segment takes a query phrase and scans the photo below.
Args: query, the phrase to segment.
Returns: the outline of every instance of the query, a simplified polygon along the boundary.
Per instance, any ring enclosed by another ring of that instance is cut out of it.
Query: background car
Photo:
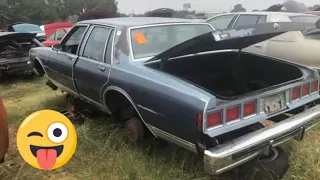
[[[27,73],[27,72],[32,73],[32,70],[27,63],[29,59],[28,55],[31,48],[39,46],[43,46],[36,38],[36,34],[32,33],[5,32],[0,32],[0,80],[6,80],[8,75]]]
[[[313,32],[291,31],[293,32],[288,32],[265,41],[258,43],[247,48],[243,49],[243,51],[251,52],[278,58],[290,61],[309,66],[316,69],[320,72],[320,62],[319,64],[320,50],[319,52],[320,43],[319,32]],[[316,23],[320,18],[319,16],[312,15],[301,13],[272,12],[271,12],[243,12],[239,13],[228,13],[212,17],[206,20],[206,22],[210,23],[214,28],[220,30],[256,24],[261,24],[271,22],[307,22]]]
[[[47,39],[49,39],[52,34],[56,32],[56,31],[60,29],[71,28],[73,26],[72,22],[56,22],[52,23],[41,26],[39,27],[43,27],[42,28],[45,33]]]
[[[309,12],[305,12],[305,14],[311,14],[315,15],[320,16],[320,11],[311,11]]]
[[[4,162],[5,155],[7,151],[9,144],[8,128],[8,124],[6,112],[1,95],[0,98],[0,163]]]
[[[35,33],[37,34],[36,37],[38,40],[38,41],[42,42],[46,40],[45,34],[44,31],[42,31],[39,25],[27,23],[13,23],[15,24],[11,24],[7,27],[7,31],[11,32],[28,33]]]
[[[47,40],[42,42],[43,45],[47,47],[49,47],[56,44],[60,43],[60,42],[65,35],[66,34],[70,31],[71,28],[60,28],[62,29],[57,29],[56,31],[51,34],[51,35]]]

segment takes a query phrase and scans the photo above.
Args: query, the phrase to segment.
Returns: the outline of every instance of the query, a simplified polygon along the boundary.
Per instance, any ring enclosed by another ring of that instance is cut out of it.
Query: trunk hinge
[[[163,70],[164,66],[164,61],[168,59],[161,59],[160,62],[160,70]]]
[[[238,53],[238,57],[240,57],[242,50],[243,49],[239,49]]]

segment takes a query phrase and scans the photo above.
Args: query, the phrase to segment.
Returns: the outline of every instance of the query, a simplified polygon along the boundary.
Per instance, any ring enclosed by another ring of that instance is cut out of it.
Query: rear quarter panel
[[[151,126],[177,137],[190,142],[195,142],[201,134],[202,132],[197,129],[197,113],[203,113],[206,103],[212,95],[178,79],[165,74],[142,65],[136,65],[132,63],[122,63],[118,66],[112,68],[110,75],[110,80],[108,84],[108,87],[118,87],[124,90],[132,99],[135,105],[146,123]],[[107,90],[107,86],[106,88],[103,92]]]

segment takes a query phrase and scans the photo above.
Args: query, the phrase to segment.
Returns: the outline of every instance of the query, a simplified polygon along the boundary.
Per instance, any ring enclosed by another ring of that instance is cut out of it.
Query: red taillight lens
[[[303,85],[302,88],[302,96],[305,96],[309,94],[310,86],[309,82],[308,84]]]
[[[255,114],[256,114],[256,101],[252,101],[252,102],[245,103],[244,106],[244,115],[245,117],[248,116]]]
[[[318,91],[319,87],[318,82],[318,80],[314,81],[311,83],[311,91],[312,93]]]
[[[300,86],[293,88],[292,91],[292,100],[296,100],[296,99],[300,98]]]
[[[216,126],[222,123],[222,112],[220,111],[218,112],[211,113],[207,115],[207,127],[209,128],[215,126]]]
[[[235,106],[237,107],[234,107],[227,109],[226,116],[227,116],[226,119],[228,122],[233,121],[239,119],[240,119],[240,106]]]
[[[203,117],[202,114],[198,114],[197,119],[197,126],[199,129],[203,129],[202,128]]]

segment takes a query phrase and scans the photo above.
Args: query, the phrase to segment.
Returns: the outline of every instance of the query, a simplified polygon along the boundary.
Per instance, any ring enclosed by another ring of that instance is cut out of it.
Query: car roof
[[[275,14],[273,15],[278,15],[293,16],[298,16],[296,15],[303,16],[313,16],[310,14],[299,13],[283,12],[278,12],[262,11],[256,11],[254,12],[241,12],[227,13],[223,13],[215,16],[217,16],[231,14],[249,14],[247,15],[254,14],[269,15]]]
[[[78,22],[78,24],[99,24],[104,25],[121,26],[125,26],[132,27],[137,26],[152,25],[157,24],[176,23],[196,23],[197,21],[190,19],[175,18],[157,17],[119,17],[115,18],[97,19],[91,20],[87,20]]]

